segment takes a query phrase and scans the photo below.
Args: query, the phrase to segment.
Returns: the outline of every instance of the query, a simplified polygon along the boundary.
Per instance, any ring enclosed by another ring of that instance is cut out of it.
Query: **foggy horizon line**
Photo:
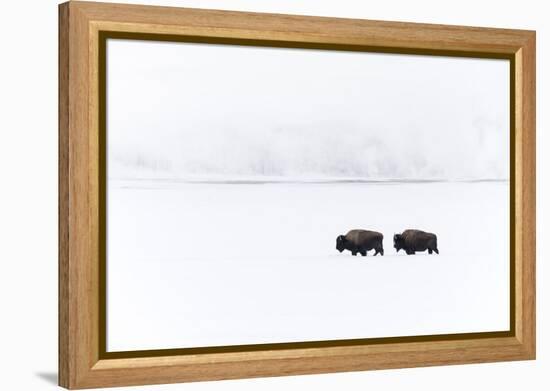
[[[165,182],[195,184],[332,184],[336,183],[345,184],[363,184],[406,183],[468,183],[497,182],[504,183],[511,181],[507,178],[421,178],[416,179],[406,178],[380,178],[376,179],[372,178],[329,178],[325,179],[289,178],[245,178],[241,179],[235,178],[230,179],[212,178],[195,178],[161,177],[106,177],[110,181],[144,181]]]

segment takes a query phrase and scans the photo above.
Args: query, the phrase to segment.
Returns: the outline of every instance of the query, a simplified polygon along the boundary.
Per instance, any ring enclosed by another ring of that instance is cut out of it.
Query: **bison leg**
[[[439,252],[437,248],[434,248],[433,251],[437,254],[439,255]]]
[[[362,256],[366,256],[367,255],[367,251],[365,250],[364,250],[360,252]]]
[[[406,251],[407,255],[415,255],[415,251],[413,250],[407,249]]]
[[[352,254],[354,256],[358,255],[357,254],[357,251],[353,251]]]
[[[377,248],[375,253],[374,255],[380,254],[382,257],[384,254],[384,250],[380,248]]]
[[[432,254],[433,250],[432,252],[432,249],[428,249],[428,253],[431,254]]]

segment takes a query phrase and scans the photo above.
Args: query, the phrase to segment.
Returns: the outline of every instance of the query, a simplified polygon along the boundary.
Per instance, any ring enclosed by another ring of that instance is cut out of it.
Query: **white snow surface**
[[[251,183],[195,182],[160,180],[110,180],[108,184],[108,251],[107,255],[108,351],[118,351],[418,335],[509,330],[509,185],[508,181],[408,183],[391,182],[369,183]],[[355,227],[383,232],[385,256],[353,257],[349,252],[339,253],[335,248],[336,237]],[[437,233],[440,255],[396,253],[392,246],[392,234],[408,228],[416,228]]]

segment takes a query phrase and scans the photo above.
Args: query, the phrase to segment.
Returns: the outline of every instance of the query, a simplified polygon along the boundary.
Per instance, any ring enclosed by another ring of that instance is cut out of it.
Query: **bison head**
[[[403,239],[401,234],[394,234],[393,239],[394,248],[395,248],[397,252],[404,248],[403,243]]]
[[[336,248],[339,252],[343,252],[345,249],[345,247],[346,239],[344,235],[341,235],[337,237],[336,244]]]

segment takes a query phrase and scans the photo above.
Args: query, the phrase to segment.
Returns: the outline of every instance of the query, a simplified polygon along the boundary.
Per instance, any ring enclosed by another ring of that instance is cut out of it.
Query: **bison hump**
[[[429,240],[437,237],[435,234],[423,231],[421,230],[410,229],[403,231],[402,236],[406,242],[411,243]]]
[[[346,234],[346,238],[354,242],[361,242],[366,240],[381,239],[384,237],[381,233],[374,231],[356,229],[350,231]]]

